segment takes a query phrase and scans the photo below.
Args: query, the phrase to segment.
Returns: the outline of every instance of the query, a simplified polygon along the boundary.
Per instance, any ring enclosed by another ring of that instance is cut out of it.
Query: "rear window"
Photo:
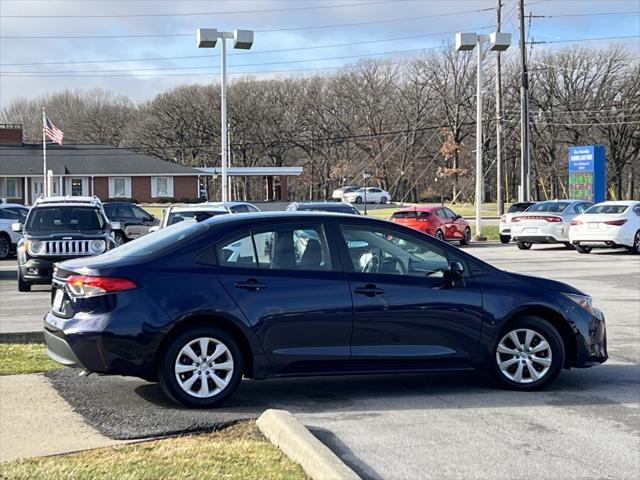
[[[429,212],[417,211],[403,211],[399,212],[396,212],[392,214],[392,218],[402,219],[403,218],[425,218],[430,216]]]
[[[190,221],[199,223],[212,217],[217,215],[226,214],[226,212],[220,211],[181,211],[177,212],[171,212],[168,218],[167,222],[167,226],[173,225],[185,221]]]
[[[300,206],[299,209],[301,211],[323,211],[327,212],[356,214],[359,213],[354,207],[350,207],[345,205],[344,206],[340,205],[334,206]]]
[[[531,205],[532,204],[514,204],[509,207],[507,214],[508,213],[515,213],[522,212],[528,209]]]
[[[594,205],[585,211],[584,214],[621,214],[625,212],[629,207],[626,205]]]
[[[183,222],[139,238],[108,251],[101,256],[118,258],[123,257],[142,257],[152,255],[172,247],[179,247],[179,244],[194,238],[207,230],[207,226],[203,224],[188,222]]]
[[[26,230],[35,231],[49,231],[54,232],[59,231],[82,230],[103,230],[105,227],[105,220],[100,210],[93,207],[69,206],[59,206],[57,207],[40,207],[34,208],[28,218],[26,226]]]
[[[560,213],[564,211],[570,204],[569,202],[541,202],[533,205],[529,208],[528,212],[545,212]]]

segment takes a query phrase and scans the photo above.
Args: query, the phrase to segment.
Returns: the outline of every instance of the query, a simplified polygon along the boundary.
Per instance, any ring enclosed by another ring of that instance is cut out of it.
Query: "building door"
[[[88,195],[88,179],[84,177],[72,177],[67,179],[66,194],[70,196],[84,196]]]
[[[37,199],[43,195],[44,191],[44,183],[42,179],[31,178],[31,187],[32,199],[31,203],[34,204],[36,200]]]

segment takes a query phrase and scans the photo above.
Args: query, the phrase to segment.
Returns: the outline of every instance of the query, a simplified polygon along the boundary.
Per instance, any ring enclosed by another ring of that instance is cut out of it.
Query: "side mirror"
[[[156,225],[157,226],[154,226],[149,229],[149,233],[156,232],[160,230],[160,226]]]
[[[462,217],[461,215],[457,214],[456,213],[455,219],[458,220],[456,219],[461,219]]]
[[[12,231],[17,233],[21,233],[23,229],[23,224],[21,223],[13,223],[11,226]]]
[[[111,222],[109,223],[111,230],[122,230],[122,227],[120,222]]]
[[[444,278],[445,278],[447,285],[445,288],[457,288],[464,287],[464,273],[465,269],[462,263],[457,261],[449,261],[449,270],[445,272]]]

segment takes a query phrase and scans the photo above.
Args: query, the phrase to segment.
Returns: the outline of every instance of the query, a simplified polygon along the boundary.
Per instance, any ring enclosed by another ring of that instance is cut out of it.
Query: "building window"
[[[131,177],[109,177],[109,197],[114,198],[131,198]]]
[[[11,178],[6,178],[0,179],[0,197],[5,198],[9,198],[14,199],[21,198],[21,183],[20,178],[13,177]]]
[[[72,178],[71,181],[71,196],[82,196],[83,194],[83,183],[82,179],[78,178]]]
[[[173,177],[152,177],[151,188],[151,195],[153,198],[166,197],[173,197]]]

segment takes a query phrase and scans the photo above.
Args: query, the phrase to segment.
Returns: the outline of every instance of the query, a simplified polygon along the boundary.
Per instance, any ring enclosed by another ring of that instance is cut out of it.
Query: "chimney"
[[[18,124],[0,124],[0,145],[21,145],[23,142],[22,129],[22,125]]]

